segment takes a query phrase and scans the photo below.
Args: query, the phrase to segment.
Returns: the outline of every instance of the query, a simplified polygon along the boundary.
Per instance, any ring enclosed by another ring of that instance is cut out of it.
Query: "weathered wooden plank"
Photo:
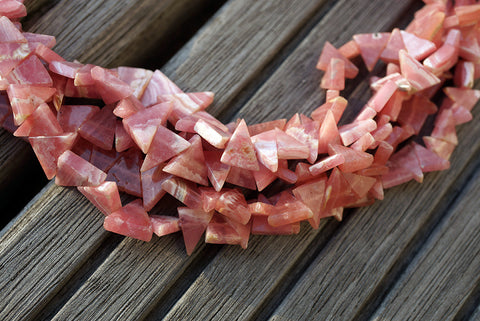
[[[145,56],[158,49],[157,56],[162,57],[162,43],[173,38],[173,34],[180,24],[192,23],[196,16],[205,12],[205,7],[223,3],[219,0],[187,1],[175,1],[171,0],[163,1],[144,0],[140,1],[122,0],[84,1],[74,1],[62,0],[38,20],[31,30],[49,34],[55,34],[57,38],[57,45],[54,49],[68,60],[76,59],[80,61],[111,67],[140,63]]]
[[[460,143],[451,159],[452,167],[446,172],[428,174],[423,184],[412,183],[389,190],[386,194],[385,200],[374,205],[368,209],[361,209],[351,216],[316,259],[312,262],[310,267],[272,316],[271,320],[306,318],[318,318],[324,320],[366,318],[373,312],[381,297],[393,283],[418,246],[426,239],[431,229],[441,218],[444,209],[452,199],[457,190],[468,180],[473,170],[479,165],[478,158],[480,147],[477,138],[480,132],[474,121],[460,128],[459,133]],[[478,105],[473,115],[475,119],[480,116]]]
[[[51,184],[44,190],[44,200],[40,202],[32,202],[19,217],[17,222],[7,230],[0,240],[0,296],[0,320],[31,320],[58,290],[62,287],[75,271],[107,236],[102,227],[102,215],[88,204],[88,201],[78,196],[78,192],[73,189],[62,188]]]
[[[312,255],[307,247],[314,241],[319,245],[324,244],[331,233],[327,233],[324,221],[322,228],[326,233],[320,238],[308,226],[301,226],[305,230],[298,235],[281,237],[265,236],[255,236],[250,239],[249,249],[243,250],[237,247],[223,247],[218,254],[197,278],[194,282],[163,319],[168,320],[190,319],[215,320],[229,320],[233,319],[246,320],[264,319],[257,316],[264,316],[271,308],[271,301],[275,300],[279,290],[283,291],[302,270],[308,262]],[[155,320],[156,309],[146,320]],[[296,248],[292,250],[291,243],[297,244]]]
[[[477,168],[475,176],[455,202],[453,208],[449,209],[446,217],[439,227],[435,230],[421,250],[412,261],[405,273],[374,315],[372,319],[383,320],[407,320],[411,319],[434,320],[458,320],[461,309],[465,309],[465,304],[480,285],[480,225],[480,216],[478,212],[480,205],[480,174]]]
[[[220,116],[224,113],[231,113],[231,104],[249,84],[255,81],[262,73],[264,69],[301,29],[317,12],[326,10],[336,1],[316,0],[314,1],[259,1],[253,2],[231,1],[231,5],[223,7],[220,15],[212,20],[202,31],[187,44],[188,49],[180,51],[162,70],[173,79],[182,88],[186,90],[213,90],[216,95],[215,102],[207,109],[214,115]],[[221,17],[232,17],[227,20]]]
[[[185,310],[167,315],[167,319],[193,318],[207,319],[218,312],[217,317],[224,319],[250,317],[256,313],[260,303],[279,286],[286,271],[294,269],[295,264],[300,258],[301,251],[284,252],[285,248],[293,249],[288,244],[296,241],[305,244],[311,242],[315,234],[310,231],[290,238],[273,238],[269,241],[265,238],[254,238],[253,247],[245,252],[230,247],[222,251],[223,255],[209,264],[206,272],[201,274],[192,287],[196,289],[190,293],[186,299],[182,299],[179,304]],[[156,274],[160,280],[164,278],[163,273],[169,273],[170,268],[161,273],[155,266],[143,269],[141,274],[133,270],[130,276],[135,282],[129,292],[117,291],[123,284],[104,275],[109,273],[122,275],[122,270],[136,262],[127,257],[129,251],[136,251],[129,246],[125,246],[124,252],[116,251],[110,257],[72,298],[58,314],[58,319],[62,319],[80,310],[87,314],[91,319],[100,315],[113,317],[117,317],[114,307],[109,310],[96,311],[95,299],[98,292],[95,286],[99,279],[111,282],[109,289],[102,289],[102,294],[107,297],[113,302],[121,304],[132,313],[131,319],[141,318],[144,307],[140,311],[136,310],[133,297],[137,296],[141,287],[150,286],[148,279],[150,275],[147,271]],[[365,18],[376,23],[372,28],[390,28],[391,16],[386,20],[386,14],[390,12],[391,7],[383,5],[378,1],[367,6],[369,15],[376,12],[375,19]],[[161,290],[149,288],[149,292],[144,291],[142,297],[150,298],[149,302],[160,301],[160,308],[155,310],[153,318],[158,318],[165,313],[161,295],[164,285],[160,281],[155,285]],[[357,14],[353,11],[339,16],[341,5],[345,2],[340,2],[334,11],[327,16],[330,22],[349,21]],[[344,24],[351,24],[350,35],[354,33],[358,26],[364,24],[365,20]],[[318,33],[312,32],[312,36],[305,42],[312,42],[320,45],[322,39],[315,39]],[[407,8],[410,3],[397,3],[396,8]],[[309,58],[311,63],[317,59],[317,52],[311,54]],[[277,253],[276,257],[270,256],[264,257],[258,253]],[[177,270],[179,262],[171,261],[172,270]],[[216,26],[211,36],[216,37],[215,32],[226,29]],[[233,286],[225,286],[225,279],[233,282]],[[253,289],[249,287],[247,292],[244,288],[253,284],[259,284]],[[218,283],[218,288],[213,286],[217,280],[224,280]],[[259,294],[251,291],[261,291],[262,289],[266,292]],[[313,44],[308,50],[317,50]],[[311,89],[317,88],[317,84],[311,84]],[[321,29],[329,23],[323,22]],[[224,14],[229,11],[225,9],[220,14]],[[198,37],[205,41],[205,36]],[[163,256],[159,249],[158,256]],[[191,60],[197,56],[189,56]],[[234,16],[240,16],[237,11]],[[205,59],[200,55],[199,60]],[[259,240],[266,240],[265,244]],[[192,304],[183,304],[187,301]],[[344,41],[350,36],[346,35]],[[252,304],[256,297],[258,300]],[[193,311],[188,310],[189,305]],[[219,89],[224,90],[223,85]],[[311,68],[308,72],[313,73]],[[264,17],[265,21],[270,21]]]
[[[189,264],[198,260],[199,251],[188,258],[185,254],[183,245],[178,235],[165,237],[160,243],[158,239],[148,243],[131,239],[127,239],[120,244],[80,290],[72,299],[75,303],[77,309],[73,309],[71,300],[56,314],[53,320],[70,320],[74,319],[95,320],[138,320],[149,311],[152,300],[163,295],[175,282]],[[86,290],[88,295],[82,295]]]

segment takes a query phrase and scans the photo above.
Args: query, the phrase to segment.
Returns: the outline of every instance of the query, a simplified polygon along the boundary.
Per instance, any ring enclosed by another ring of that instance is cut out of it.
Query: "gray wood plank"
[[[89,255],[94,252],[97,248],[108,235],[102,228],[103,215],[89,205],[87,200],[80,196],[76,190],[58,187],[50,183],[43,191],[44,198],[41,202],[33,200],[19,216],[18,220],[7,230],[3,232],[0,241],[0,286],[2,290],[0,294],[0,320],[31,320],[49,300],[66,282],[76,270],[80,264],[84,264]]]
[[[320,245],[326,243],[326,238],[332,233],[327,233],[326,221],[321,224],[321,229],[326,234],[321,237],[308,226],[303,225],[301,234],[289,236],[252,236],[249,242],[249,246],[246,250],[236,247],[223,247],[219,253],[202,272],[193,283],[162,320],[190,320],[194,319],[203,320],[257,320],[271,309],[271,301],[275,299],[279,291],[284,290],[301,271],[312,254],[310,252],[312,243]],[[157,320],[155,313],[152,313],[147,320]]]
[[[189,302],[193,311],[187,313],[183,310],[178,314],[173,314],[166,317],[174,319],[195,317],[200,319],[212,317],[207,313],[219,312],[216,317],[227,319],[238,316],[237,312],[244,312],[240,317],[246,317],[255,313],[262,298],[266,298],[278,285],[287,270],[292,269],[294,264],[299,258],[300,253],[282,251],[293,248],[287,244],[294,242],[309,243],[315,235],[311,231],[289,238],[272,238],[272,241],[267,241],[268,238],[255,238],[256,241],[265,239],[266,243],[255,241],[253,247],[245,252],[229,247],[221,258],[213,260],[219,265],[211,263],[208,267],[208,273],[201,273],[193,287],[196,291],[180,302]],[[134,260],[127,257],[129,250],[134,251],[130,246],[125,246],[124,252],[116,251],[111,256],[72,298],[58,314],[57,319],[62,320],[76,311],[84,311],[89,318],[95,318],[101,315],[113,318],[119,317],[113,307],[107,310],[96,311],[95,299],[98,292],[95,285],[99,279],[112,281],[105,273],[120,274],[129,265],[134,264]],[[132,319],[139,318],[144,314],[144,307],[135,307],[135,299],[140,288],[150,285],[148,279],[151,273],[138,273],[134,270],[131,276],[136,282],[131,288],[129,292],[122,292],[117,289],[123,287],[121,282],[113,281],[108,290],[102,288],[102,293],[113,302],[120,304],[130,311]],[[379,1],[368,6],[368,15],[377,12],[376,19],[368,19],[379,24],[371,28],[390,26],[391,18],[386,19],[386,15],[391,9],[383,5],[383,11],[379,9]],[[160,290],[145,291],[143,295],[153,304],[162,299],[163,284],[159,281],[156,285]],[[341,21],[349,21],[353,16],[358,17],[357,13],[353,12],[347,13],[340,17],[336,16],[342,2],[334,13],[327,16],[336,22]],[[250,303],[256,295],[244,290],[247,285],[258,283],[258,287],[254,290],[265,290],[255,303]],[[234,280],[231,287],[219,282],[220,286],[227,293],[222,293],[219,289],[211,287],[214,281],[219,279],[224,280]],[[160,280],[164,278],[163,273],[169,273],[170,268],[161,273],[154,265],[146,270],[156,274]],[[216,39],[215,32],[226,29],[215,26],[214,30],[207,31]],[[351,35],[365,20],[352,24]],[[240,285],[237,279],[245,276],[249,276],[248,280]],[[310,62],[317,60],[317,52],[310,54]],[[312,40],[317,37],[312,34],[308,41],[320,44],[320,40]],[[266,257],[259,253],[274,253],[282,255]],[[160,309],[152,318],[157,318],[166,312]],[[406,8],[410,3],[397,3],[398,8]],[[172,270],[176,270],[179,262],[171,261]],[[226,305],[221,311],[219,301]],[[197,301],[200,292],[204,299]],[[219,15],[225,14],[229,10],[225,9]],[[195,55],[190,55],[188,59],[195,59]],[[311,88],[317,88],[317,84],[311,84]],[[204,275],[215,276],[211,278],[204,278]],[[222,20],[218,16],[212,21]],[[205,39],[203,32],[199,39]],[[223,83],[219,90],[225,90]],[[183,303],[182,308],[187,309],[187,305]],[[314,45],[309,50],[317,50]],[[208,310],[212,306],[216,306],[216,309]],[[199,312],[204,306],[206,311]],[[159,249],[158,256],[163,256]],[[231,16],[242,16],[236,13]],[[213,52],[214,57],[219,53]],[[200,55],[199,60],[205,59]],[[236,294],[229,297],[232,292]],[[345,40],[350,36],[345,35]],[[266,251],[266,246],[271,251]],[[285,261],[285,256],[290,258]],[[122,318],[127,316],[122,313]],[[232,311],[226,311],[230,307]],[[311,68],[308,72],[313,73]],[[242,307],[247,311],[242,311]]]
[[[192,2],[184,0],[178,1],[169,0],[161,1],[148,0],[134,1],[129,0],[75,1],[61,0],[57,5],[45,14],[32,26],[31,30],[49,34],[55,34],[57,38],[57,45],[54,49],[68,60],[76,59],[82,62],[102,65],[106,67],[115,67],[139,62],[154,49],[160,49],[157,53],[158,57],[162,56],[161,46],[165,39],[170,38],[172,33],[181,25],[192,21],[198,13],[203,12],[203,8],[214,3],[221,3],[221,0],[205,0]]]
[[[480,284],[480,217],[478,210],[480,206],[480,173],[477,168],[475,176],[456,201],[454,207],[448,211],[447,216],[427,241],[425,245],[411,263],[406,272],[401,278],[382,304],[377,312],[373,316],[371,320],[457,320],[459,314]]]
[[[201,251],[197,251],[190,257],[186,256],[182,242],[178,234],[163,238],[160,243],[157,238],[148,243],[126,238],[111,254],[95,273],[88,279],[86,284],[80,288],[79,292],[56,314],[53,320],[138,320],[149,311],[152,300],[163,295],[178,280],[187,265],[197,261]]]

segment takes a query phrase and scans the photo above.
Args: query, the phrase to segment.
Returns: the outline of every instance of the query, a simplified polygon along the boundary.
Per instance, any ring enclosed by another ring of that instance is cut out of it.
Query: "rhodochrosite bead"
[[[56,185],[67,186],[98,186],[107,178],[107,174],[79,156],[68,150],[59,156],[57,163],[57,171],[55,181]]]
[[[153,231],[152,227],[152,223],[148,214],[144,209],[140,200],[135,200],[105,217],[104,223],[104,227],[106,230],[148,242],[151,240]]]
[[[216,202],[215,208],[218,212],[231,219],[245,225],[249,222],[251,214],[248,209],[247,203],[242,193],[237,190],[231,190],[223,193],[221,195]]]
[[[32,114],[39,105],[50,100],[55,93],[55,88],[52,88],[40,86],[35,86],[15,84],[10,84],[7,88],[7,92],[16,124],[18,125],[22,124],[25,119]]]
[[[122,207],[119,193],[116,182],[106,181],[101,184],[97,186],[77,186],[78,190],[92,202],[103,214],[107,216],[114,212],[118,210]]]
[[[254,171],[258,171],[259,167],[255,152],[254,146],[250,137],[247,126],[244,120],[241,120],[231,137],[223,153],[221,158],[221,162],[229,165]]]
[[[159,104],[138,111],[128,117],[124,118],[123,123],[124,127],[137,145],[145,155],[149,150],[158,127],[161,125],[166,126],[167,119],[171,112],[173,107],[172,103],[164,103],[163,104]]]
[[[181,229],[179,225],[179,220],[177,217],[157,215],[152,215],[151,214],[150,219],[152,226],[153,233],[160,237],[161,236],[167,235],[176,232],[180,231]]]
[[[345,73],[345,77],[351,79],[356,77],[358,73],[358,68],[349,60],[338,51],[332,44],[327,41],[324,46],[323,50],[316,67],[321,70],[326,71],[329,65],[331,60],[336,58],[342,60],[344,63]]]
[[[182,230],[187,253],[189,255],[192,253],[212,218],[214,212],[212,211],[206,212],[201,209],[196,209],[186,208],[178,207],[179,220],[179,224]]]
[[[57,161],[60,156],[61,155],[72,147],[77,137],[77,133],[64,133],[66,134],[55,136],[41,136],[29,137],[29,141],[48,179],[52,179],[55,175],[57,171]]]
[[[384,49],[390,37],[390,33],[374,33],[372,34],[358,34],[353,36],[353,39],[358,47],[358,48],[368,70],[372,71]]]
[[[84,123],[94,115],[100,111],[100,109],[98,106],[88,105],[62,105],[61,109],[57,113],[57,119],[64,132],[77,132],[83,123]]]
[[[58,185],[75,186],[105,215],[104,226],[106,230],[148,242],[154,234],[161,236],[182,231],[187,254],[191,254],[204,234],[207,243],[247,246],[250,234],[273,235],[299,234],[301,221],[308,221],[313,229],[318,229],[322,218],[333,217],[341,221],[345,208],[366,206],[384,198],[384,189],[413,180],[423,182],[425,172],[444,170],[450,166],[449,158],[458,144],[456,127],[472,119],[471,111],[480,98],[480,91],[472,88],[480,75],[480,6],[473,1],[427,1],[405,30],[394,29],[390,32],[359,34],[338,49],[327,41],[315,66],[324,72],[319,87],[326,89],[326,98],[309,116],[297,113],[288,119],[279,119],[251,125],[240,119],[225,125],[205,110],[214,100],[213,92],[184,92],[162,72],[130,67],[109,68],[67,61],[52,50],[56,40],[51,36],[22,32],[16,21],[27,14],[21,1],[4,0],[0,9],[0,124],[14,135],[28,139],[48,179],[54,178]],[[370,80],[371,97],[350,124],[341,123],[341,119],[348,105],[348,100],[340,95],[346,80],[357,77],[360,69],[350,59],[357,58],[368,71],[375,70],[380,60],[387,64],[385,76],[373,75]],[[155,215],[156,205],[167,193],[182,203],[177,216]],[[96,104],[66,105],[69,98],[97,99]],[[122,206],[120,192],[131,194],[138,199]],[[429,131],[429,136],[423,136],[424,146],[412,140],[414,136]],[[433,129],[424,128],[427,123],[433,123]]]
[[[37,136],[45,136],[60,135],[63,131],[61,127],[51,109],[46,103],[41,103],[35,110],[17,129],[13,134],[18,137]]]
[[[93,144],[105,150],[110,150],[113,146],[115,131],[116,119],[112,112],[112,106],[106,106],[96,113],[81,125],[78,131],[81,136]]]
[[[141,172],[141,179],[143,202],[144,208],[148,211],[152,209],[161,198],[165,195],[166,191],[162,187],[163,182],[168,179],[172,177],[172,175],[162,171],[165,165],[166,164],[161,164],[149,170]]]

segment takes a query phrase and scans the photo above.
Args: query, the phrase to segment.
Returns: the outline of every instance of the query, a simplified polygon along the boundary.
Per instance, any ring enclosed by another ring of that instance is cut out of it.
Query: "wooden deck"
[[[0,232],[0,320],[349,320],[480,320],[480,142],[480,106],[473,110],[474,120],[458,129],[459,144],[452,158],[450,171],[427,174],[423,184],[413,182],[388,190],[383,201],[366,208],[348,211],[341,223],[327,218],[316,231],[303,224],[300,234],[286,237],[252,236],[247,251],[233,246],[200,245],[191,257],[186,255],[181,234],[158,238],[146,243],[112,234],[102,229],[103,215],[74,189],[62,188],[46,181],[27,144],[0,129],[0,206],[3,228]],[[314,67],[325,40],[340,46],[356,33],[392,30],[395,26],[403,28],[423,2],[417,0],[195,0],[107,0],[101,1],[25,0],[30,13],[25,22],[26,30],[51,34],[57,37],[56,51],[66,58],[107,66],[132,65],[160,69],[186,91],[212,90],[216,93],[215,103],[208,110],[225,122],[242,116],[250,123],[291,116],[296,112],[308,113],[324,101],[324,92],[318,89],[321,75]],[[350,81],[344,93],[352,106],[344,121],[349,121],[368,99],[367,71],[363,70],[358,80]],[[167,197],[155,212],[175,213],[174,202]]]

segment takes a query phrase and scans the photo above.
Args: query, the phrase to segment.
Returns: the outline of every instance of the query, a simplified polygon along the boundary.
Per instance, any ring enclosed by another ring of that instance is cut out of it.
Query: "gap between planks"
[[[21,19],[22,27],[24,30],[28,30],[32,26],[46,13],[58,4],[62,0],[25,0],[24,3],[27,9],[27,16]]]
[[[20,139],[14,138],[12,134],[0,127],[0,208],[2,212],[0,219],[0,229],[7,225],[12,218],[21,211],[24,206],[38,193],[47,182],[47,180],[30,146]],[[23,173],[20,175],[15,175],[19,171]],[[26,163],[32,166],[22,166]]]
[[[471,315],[469,319],[469,320],[473,321],[477,321],[480,320],[480,303],[478,302],[477,301],[477,306],[475,310],[471,312],[473,313]]]

